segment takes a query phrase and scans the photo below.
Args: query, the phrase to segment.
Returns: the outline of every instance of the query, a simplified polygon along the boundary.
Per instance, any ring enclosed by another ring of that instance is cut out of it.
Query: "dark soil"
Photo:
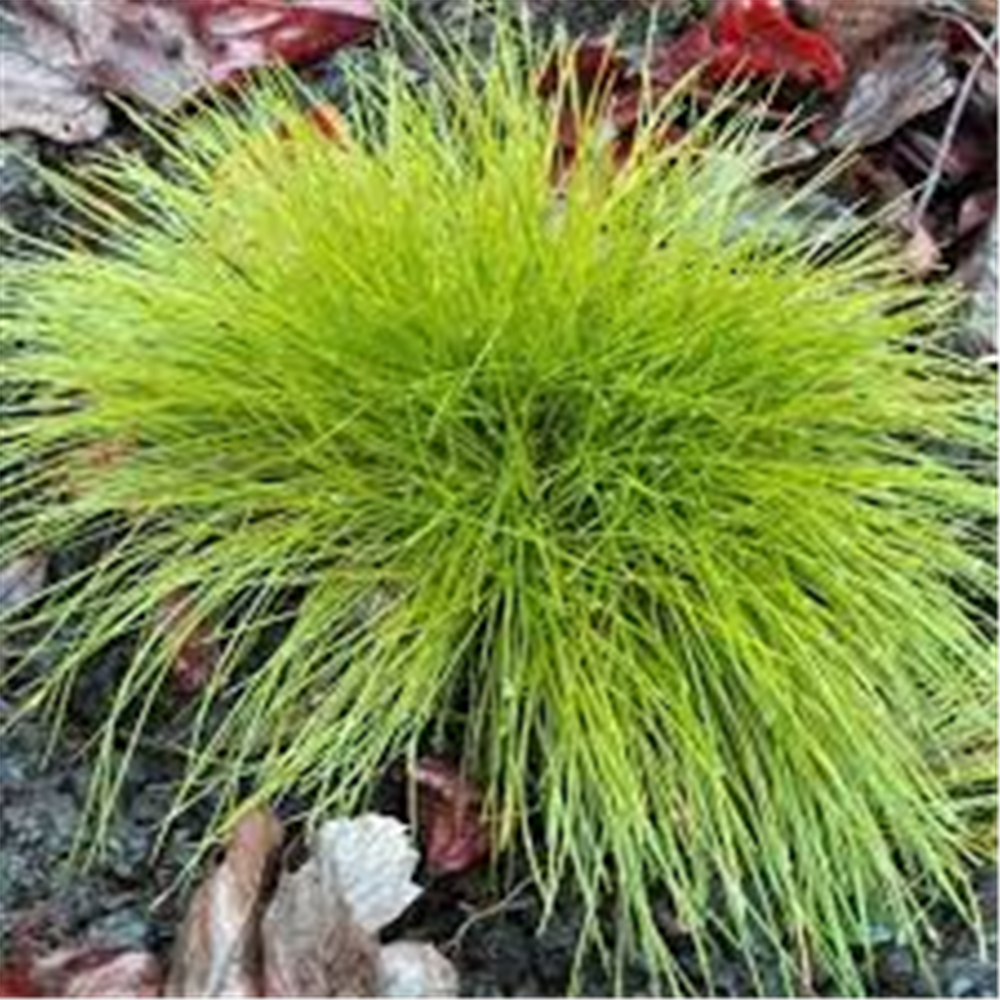
[[[46,761],[47,734],[38,723],[21,723],[4,737],[0,762],[0,952],[5,961],[23,951],[33,954],[66,943],[148,948],[161,955],[167,955],[191,886],[178,880],[202,833],[195,816],[179,824],[155,853],[177,764],[161,750],[154,730],[133,760],[105,854],[84,870],[70,864],[74,849],[89,846],[81,840],[90,772],[84,743],[101,711],[103,683],[79,696],[67,726]],[[569,901],[539,933],[540,902],[527,885],[506,896],[488,875],[477,874],[429,882],[426,894],[391,934],[434,941],[450,956],[460,971],[462,993],[474,996],[564,995],[573,962],[579,921]],[[997,996],[996,871],[981,871],[975,878],[986,929],[984,954],[974,933],[954,914],[942,910],[939,920],[940,938],[928,951],[930,977],[920,970],[913,950],[895,941],[892,928],[872,926],[877,958],[870,992],[888,996]],[[46,232],[60,213],[29,166],[33,159],[56,165],[88,157],[90,150],[65,150],[21,136],[0,139],[0,217],[36,233]],[[543,17],[546,29],[567,22],[571,31],[603,32],[622,7],[602,0],[548,0]],[[737,957],[719,953],[714,971],[714,992],[735,996],[755,992],[746,969]],[[614,983],[600,967],[588,965],[582,971],[582,992],[598,996],[612,991]],[[446,21],[458,17],[455,0],[425,0],[419,9],[421,19]],[[624,987],[629,995],[651,995],[650,981],[639,963],[626,971]],[[625,40],[637,45],[645,35],[645,20],[635,15],[625,25]],[[676,4],[659,28],[664,31],[685,15],[685,4]],[[124,126],[109,142],[134,142]],[[338,75],[334,66],[322,77],[335,89]],[[674,947],[683,960],[688,944],[677,936]],[[781,992],[777,979],[763,984],[768,994]],[[11,707],[0,702],[0,726],[9,715]]]

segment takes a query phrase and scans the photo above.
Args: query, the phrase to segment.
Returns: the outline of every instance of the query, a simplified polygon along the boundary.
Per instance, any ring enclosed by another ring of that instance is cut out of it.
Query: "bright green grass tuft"
[[[120,155],[65,188],[87,234],[8,274],[7,375],[33,392],[4,416],[5,558],[39,549],[91,555],[12,624],[59,652],[54,665],[22,692],[22,706],[63,716],[68,693],[112,647],[133,649],[96,743],[95,820],[101,834],[147,718],[166,702],[175,643],[156,608],[182,589],[220,636],[225,654],[202,695],[178,808],[215,801],[220,831],[240,809],[296,794],[319,816],[354,808],[390,763],[460,737],[468,770],[482,785],[499,844],[525,850],[547,903],[565,886],[579,894],[585,941],[596,940],[605,899],[615,903],[618,957],[638,951],[672,989],[692,989],[659,934],[656,912],[668,909],[692,933],[706,976],[711,942],[732,942],[754,964],[757,940],[770,943],[789,991],[812,969],[857,992],[872,923],[888,923],[916,940],[928,930],[925,902],[944,895],[972,916],[965,877],[972,814],[983,807],[994,724],[991,640],[976,620],[993,578],[979,530],[994,501],[978,470],[990,451],[989,388],[982,376],[938,347],[952,319],[953,299],[906,283],[900,261],[870,230],[836,228],[758,185],[762,140],[749,124],[706,120],[665,150],[654,140],[681,100],[649,109],[631,158],[617,168],[599,128],[581,123],[581,151],[561,193],[552,187],[557,102],[540,102],[509,41],[478,66],[456,56],[433,85],[413,85],[394,59],[356,83],[346,142],[330,142],[301,116],[287,79],[161,132],[162,169]]]

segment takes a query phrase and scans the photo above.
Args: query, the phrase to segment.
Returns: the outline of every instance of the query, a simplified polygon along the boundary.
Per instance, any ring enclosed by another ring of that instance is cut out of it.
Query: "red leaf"
[[[783,75],[803,83],[817,82],[828,91],[839,89],[846,76],[845,62],[838,48],[822,33],[800,27],[791,21],[781,0],[720,0],[710,22],[700,22],[693,25],[672,42],[661,47],[654,55],[651,69],[654,82],[662,87],[669,87],[700,65],[704,65],[713,80],[722,81],[732,76],[771,77]]]
[[[424,758],[417,763],[413,775],[414,781],[422,790],[419,800],[419,820],[424,833],[425,855],[428,870],[436,874],[458,873],[473,867],[485,859],[491,852],[490,839],[481,815],[481,796],[478,790],[451,765],[436,758]]]
[[[817,82],[828,91],[836,91],[844,82],[846,69],[843,57],[831,41],[819,32],[802,28],[791,21],[781,0],[722,0],[715,12],[712,27],[712,36],[718,48],[711,62],[711,72],[716,78],[727,77],[732,74],[771,77],[783,75],[803,83]]]

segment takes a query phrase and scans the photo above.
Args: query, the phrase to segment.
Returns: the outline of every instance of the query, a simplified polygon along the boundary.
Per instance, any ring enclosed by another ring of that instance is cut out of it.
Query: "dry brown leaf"
[[[159,996],[211,997],[457,996],[456,969],[430,944],[402,941],[382,948],[376,934],[400,915],[422,891],[411,879],[419,859],[403,825],[395,819],[374,814],[326,823],[311,840],[309,857],[297,870],[281,874],[269,903],[265,901],[283,835],[281,824],[269,811],[261,810],[246,815],[236,826],[223,859],[195,893],[177,939],[166,984],[153,956],[111,948],[62,949],[42,958],[19,959],[0,968],[0,996]]]
[[[796,5],[809,20],[831,37],[850,64],[854,64],[872,46],[917,21],[927,10],[926,0],[797,0]]]
[[[274,996],[457,996],[457,975],[452,965],[431,945],[404,941],[380,948],[375,936],[383,927],[395,921],[422,892],[411,879],[419,859],[401,823],[388,817],[371,814],[354,819],[333,820],[322,827],[313,840],[311,858],[295,873],[284,878],[264,919],[263,939],[266,994]]]
[[[904,255],[906,263],[914,277],[925,278],[933,274],[939,267],[941,263],[941,254],[939,246],[931,233],[922,222],[911,223],[911,233],[904,247]]]
[[[186,997],[226,996],[247,997],[259,995],[260,961],[259,919],[262,893],[268,872],[283,838],[283,830],[278,820],[270,812],[256,811],[244,817],[236,827],[222,863],[197,890],[190,906],[173,953],[166,991],[168,995]]]

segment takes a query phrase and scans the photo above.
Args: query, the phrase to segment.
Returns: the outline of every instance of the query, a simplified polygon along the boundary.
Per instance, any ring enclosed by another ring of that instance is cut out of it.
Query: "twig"
[[[987,42],[987,48],[981,51],[969,68],[951,111],[936,155],[915,210],[915,227],[921,223],[940,182],[947,156],[950,150],[966,107],[970,99],[977,75],[986,61],[987,53],[997,40],[997,30],[995,26]]]
[[[937,11],[937,15],[961,28],[968,37],[987,58],[994,68],[997,69],[997,57],[990,43],[969,18],[959,11],[953,9],[949,6]]]
[[[442,950],[447,953],[453,952],[460,947],[462,941],[470,929],[477,924],[514,907],[514,903],[521,894],[532,885],[533,880],[529,878],[519,883],[505,896],[496,903],[473,913],[461,924],[453,936],[442,946]]]

